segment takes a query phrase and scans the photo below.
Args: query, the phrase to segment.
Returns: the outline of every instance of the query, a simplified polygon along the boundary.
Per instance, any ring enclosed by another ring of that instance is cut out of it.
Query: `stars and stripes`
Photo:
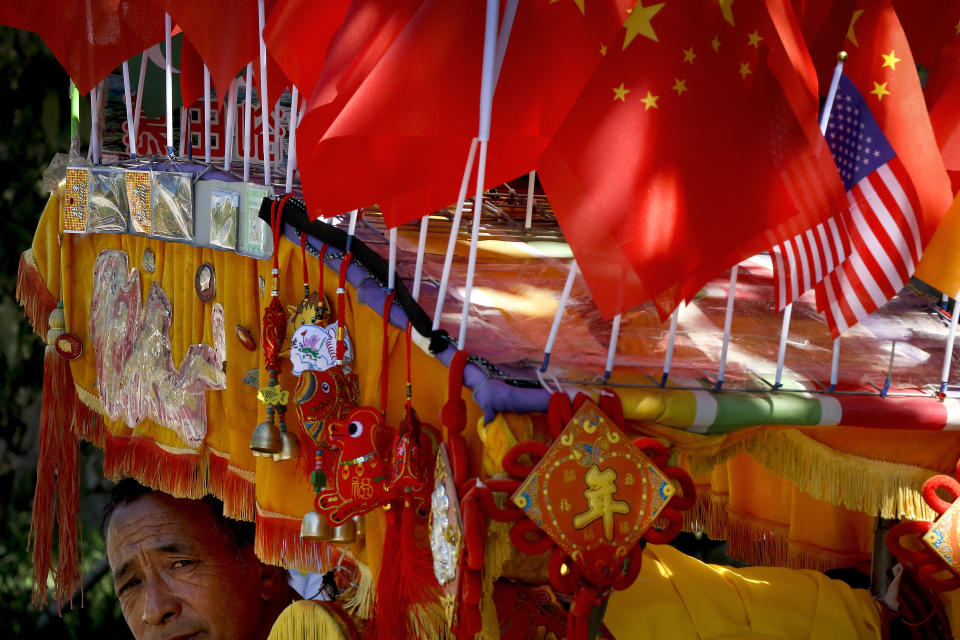
[[[883,305],[905,285],[913,272],[922,252],[918,198],[904,166],[887,140],[858,90],[846,76],[842,75],[826,135],[846,189],[849,206],[848,228],[851,242],[850,256],[817,285],[817,307],[825,314],[832,333],[836,336]]]

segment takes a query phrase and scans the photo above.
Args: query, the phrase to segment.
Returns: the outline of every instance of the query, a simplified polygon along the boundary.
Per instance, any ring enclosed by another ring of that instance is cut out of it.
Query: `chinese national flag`
[[[9,0],[0,4],[0,24],[35,32],[42,38],[78,88],[81,95],[86,94],[124,61],[144,51],[164,38],[164,14],[153,2],[118,2],[114,0],[88,0],[84,2],[64,2],[60,0],[31,0],[24,2]]]
[[[180,82],[181,98],[183,106],[190,106],[203,96],[203,62],[199,54],[190,42],[188,38],[184,35],[181,40],[180,67]]]
[[[298,139],[298,146],[309,140],[310,156],[300,155],[307,203],[313,214],[329,215],[377,202],[390,226],[413,220],[455,202],[468,147],[478,128],[485,3],[481,0],[457,3],[429,0],[423,3],[345,104],[332,115],[327,130],[307,129],[306,115]],[[518,6],[494,98],[491,139],[488,148],[485,186],[500,184],[530,171],[619,29],[627,4],[621,0],[563,1],[531,0]],[[316,90],[329,93],[320,81]]]
[[[347,0],[279,0],[274,7],[265,25],[263,35],[266,46],[271,56],[302,95],[309,97],[324,67],[327,51],[343,20],[350,5]]]
[[[710,278],[746,258],[841,211],[844,191],[829,151],[817,126],[815,80],[790,5],[773,0],[705,5],[692,1],[637,5],[541,160],[537,171],[601,313],[608,318],[650,298],[689,299]]]

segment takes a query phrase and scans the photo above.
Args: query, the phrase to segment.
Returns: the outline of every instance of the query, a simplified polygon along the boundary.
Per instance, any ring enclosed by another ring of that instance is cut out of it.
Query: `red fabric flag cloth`
[[[267,88],[269,103],[269,110],[271,113],[285,90],[290,86],[290,81],[285,74],[275,59],[268,50],[267,55]],[[254,81],[258,93],[260,88],[260,69],[259,62],[254,64]]]
[[[68,2],[48,0],[32,0],[28,2],[5,2],[0,5],[0,24],[35,32],[41,37],[71,78],[81,94],[85,95],[123,62],[147,49],[164,38],[164,12],[151,1],[118,3],[114,0],[89,0],[85,2]]]
[[[310,96],[325,65],[327,52],[345,17],[350,4],[349,0],[327,0],[320,2],[313,0],[278,0],[265,24],[263,36],[269,53],[303,96]]]
[[[743,259],[840,211],[843,189],[829,153],[816,125],[813,80],[790,8],[782,3],[757,1],[706,7],[696,1],[637,6],[542,159],[537,171],[601,313],[608,318],[643,300],[673,291],[673,299],[690,298],[710,278]],[[631,266],[642,286],[626,289],[624,264]]]
[[[190,106],[203,96],[204,78],[203,70],[204,64],[199,54],[190,42],[185,34],[181,40],[180,67],[180,82],[181,98],[183,106]]]
[[[923,250],[951,202],[949,182],[936,145],[916,69],[906,37],[889,0],[862,2],[853,14],[844,44],[849,54],[828,133],[848,193],[852,255],[816,288],[818,307],[825,312],[834,337],[878,308],[904,286],[913,272]]]
[[[485,3],[477,0],[453,5],[431,0],[424,2],[323,133],[303,127],[297,142],[313,145],[311,155],[301,158],[307,204],[313,212],[328,215],[377,201],[390,227],[413,220],[455,202],[464,160],[472,138],[477,134]],[[621,23],[627,3],[617,0],[554,3],[537,0],[519,4],[494,97],[491,139],[488,149],[485,186],[497,185],[530,171],[602,56]],[[311,170],[327,182],[310,182]],[[354,168],[364,166],[363,176]]]
[[[209,70],[218,102],[225,100],[232,79],[250,62],[259,60],[258,0],[206,0],[200,3],[193,0],[155,0],[181,28]]]

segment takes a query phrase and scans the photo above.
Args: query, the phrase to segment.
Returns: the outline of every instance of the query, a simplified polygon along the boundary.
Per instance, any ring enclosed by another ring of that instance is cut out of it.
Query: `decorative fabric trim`
[[[21,254],[16,283],[15,296],[36,333],[45,340],[49,329],[48,319],[50,314],[57,306],[57,298],[49,292],[40,274],[32,249],[28,249]]]

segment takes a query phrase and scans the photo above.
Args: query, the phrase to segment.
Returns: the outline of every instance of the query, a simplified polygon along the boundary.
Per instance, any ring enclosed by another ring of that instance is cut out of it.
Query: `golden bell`
[[[302,518],[300,537],[305,540],[329,541],[334,532],[334,529],[323,516],[315,511],[310,511]]]
[[[360,515],[356,516],[352,519],[355,525],[356,537],[357,539],[361,539],[365,537],[366,530],[366,526],[365,515]]]
[[[354,520],[346,520],[344,523],[334,528],[328,542],[339,544],[351,544],[355,542],[357,538],[357,530]]]
[[[299,454],[299,439],[294,435],[287,431],[281,432],[281,444],[280,449],[277,453],[273,454],[274,461],[284,461],[298,458]]]
[[[266,457],[272,456],[280,451],[282,446],[282,440],[281,433],[278,427],[270,422],[265,421],[259,424],[255,429],[251,437],[249,446],[255,456]]]

